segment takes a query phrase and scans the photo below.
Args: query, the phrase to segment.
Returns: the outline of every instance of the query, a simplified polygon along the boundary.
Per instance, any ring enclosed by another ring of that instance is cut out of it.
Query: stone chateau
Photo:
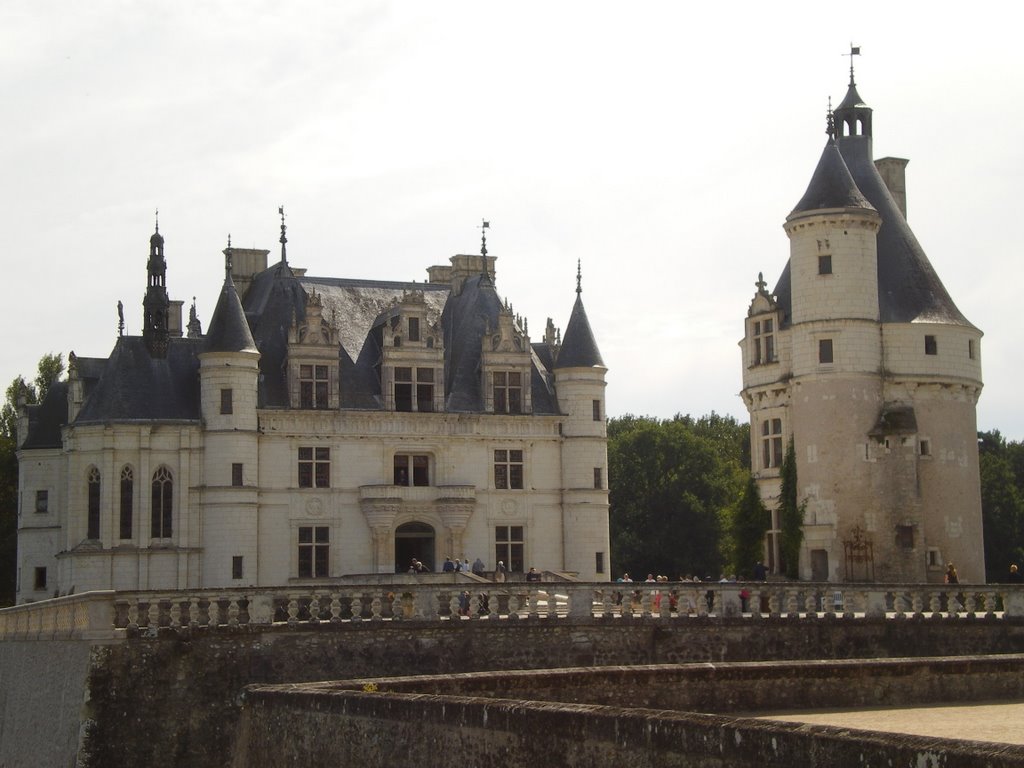
[[[454,255],[448,265],[430,267],[425,284],[309,276],[288,262],[282,210],[280,261],[268,267],[269,251],[226,247],[224,286],[205,335],[193,307],[187,325],[182,325],[182,302],[169,300],[164,238],[157,229],[150,239],[142,335],[120,334],[106,359],[69,355],[69,379],[54,386],[44,403],[21,411],[18,602],[93,590],[157,590],[304,584],[346,575],[405,572],[414,558],[439,571],[446,556],[483,560],[490,571],[500,559],[510,571],[538,568],[577,574],[584,580],[608,579],[609,555],[605,385],[606,370],[583,305],[578,271],[576,299],[563,337],[549,318],[542,342],[531,341],[527,325],[495,288],[495,257],[487,255],[485,231],[480,255]]]
[[[790,257],[772,293],[761,277],[747,314],[742,350],[743,398],[750,413],[753,467],[763,498],[773,513],[767,544],[768,565],[778,571],[780,470],[788,441],[794,441],[800,500],[806,504],[799,568],[801,578],[824,581],[942,582],[947,562],[956,564],[961,581],[984,583],[984,562],[975,404],[982,390],[980,332],[957,308],[908,225],[904,158],[872,159],[873,114],[857,92],[852,64],[848,91],[842,103],[828,116],[828,140],[808,187],[783,225],[790,241]]]

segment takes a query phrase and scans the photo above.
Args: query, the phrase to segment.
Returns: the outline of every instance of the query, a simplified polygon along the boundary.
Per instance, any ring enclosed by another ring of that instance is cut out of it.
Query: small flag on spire
[[[860,55],[860,47],[858,46],[851,46],[851,55]]]

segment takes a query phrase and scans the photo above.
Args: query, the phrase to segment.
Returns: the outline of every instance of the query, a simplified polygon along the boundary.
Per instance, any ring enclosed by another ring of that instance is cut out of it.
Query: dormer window
[[[517,414],[522,413],[522,374],[517,372],[494,371],[493,376],[493,397],[495,413],[508,413]]]
[[[434,368],[397,366],[394,370],[394,410],[399,411],[434,412]]]
[[[329,369],[327,365],[300,365],[300,409],[325,409],[329,407]]]
[[[420,342],[420,323],[419,318],[413,317],[408,318],[408,337],[410,342]]]
[[[775,325],[774,318],[765,318],[761,321],[753,321],[752,336],[753,347],[752,351],[753,365],[759,365],[776,361],[775,342]]]

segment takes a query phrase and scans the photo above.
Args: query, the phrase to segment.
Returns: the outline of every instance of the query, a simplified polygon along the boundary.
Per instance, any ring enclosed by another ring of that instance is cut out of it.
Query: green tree
[[[730,556],[734,571],[742,576],[751,577],[753,572],[753,565],[762,559],[764,536],[770,525],[770,513],[762,502],[755,478],[750,473],[742,495],[736,504],[730,520],[729,533]]]
[[[793,579],[799,579],[799,553],[803,538],[803,528],[805,504],[798,499],[798,487],[796,459],[794,443],[791,437],[788,444],[781,469],[781,483],[779,504],[780,520],[780,555],[784,574]]]
[[[21,376],[16,377],[7,388],[5,400],[0,413],[0,606],[13,604],[15,597],[16,575],[18,472],[16,453],[18,438],[16,433],[18,406],[21,399],[30,405],[42,402],[54,382],[59,380],[64,368],[62,354],[46,354],[38,362],[36,379],[30,384]]]
[[[1019,443],[1007,443],[998,431],[979,433],[979,461],[981,481],[983,532],[987,582],[1006,581],[1009,564],[1014,563],[1024,567],[1024,466],[1024,454]]]
[[[746,426],[720,416],[698,421],[683,415],[666,421],[629,415],[609,421],[610,524],[615,573],[626,571],[643,578],[648,572],[676,577],[688,573],[717,576],[722,566],[722,529],[727,509],[741,493],[743,472],[736,457],[725,446],[736,446],[745,440]]]

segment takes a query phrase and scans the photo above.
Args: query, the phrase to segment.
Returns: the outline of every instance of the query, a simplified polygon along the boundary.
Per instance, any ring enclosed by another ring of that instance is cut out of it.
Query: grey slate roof
[[[804,195],[790,214],[790,217],[806,211],[835,208],[873,208],[858,188],[851,175],[834,140],[830,139],[824,149]]]
[[[203,339],[170,338],[166,358],[158,359],[151,357],[140,335],[119,337],[101,376],[90,395],[84,402],[75,423],[144,420],[200,420],[199,353],[203,351]]]
[[[229,274],[225,280],[205,338],[205,351],[216,352],[256,352],[257,348],[251,332],[233,282]]]
[[[67,421],[67,406],[68,384],[65,380],[51,385],[42,403],[26,407],[29,421],[28,434],[22,442],[22,447],[26,449],[59,448],[62,444],[61,429]]]
[[[583,367],[604,366],[604,364],[582,302],[581,294],[577,292],[577,297],[556,359],[555,368]]]
[[[946,290],[874,165],[870,135],[839,137],[837,146],[857,188],[863,196],[880,215],[882,222],[877,238],[877,251],[880,321],[885,322],[939,322],[971,326],[969,322],[959,310]],[[792,299],[788,261],[774,291],[784,313],[784,323],[788,323]],[[837,121],[841,120],[844,110],[856,108],[861,111],[867,109],[852,84],[845,99],[835,113]]]

